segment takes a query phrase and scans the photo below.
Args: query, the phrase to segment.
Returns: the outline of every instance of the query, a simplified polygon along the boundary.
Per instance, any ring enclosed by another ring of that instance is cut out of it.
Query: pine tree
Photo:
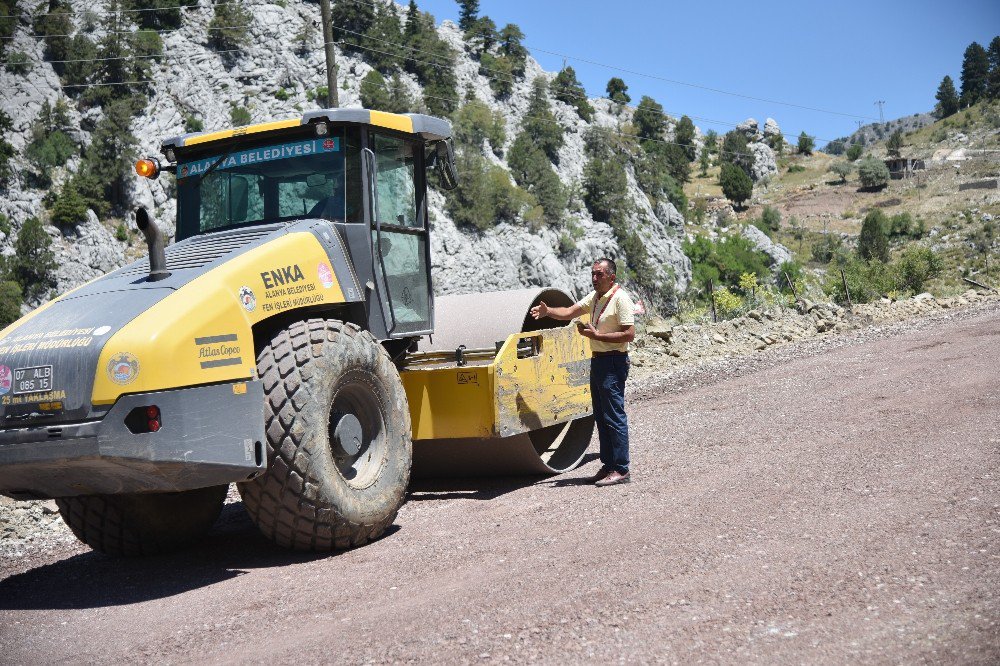
[[[710,150],[707,141],[701,151],[699,160],[700,172],[701,177],[707,176],[707,172],[710,166]]]
[[[363,55],[373,67],[383,72],[388,72],[396,69],[400,69],[404,66],[406,52],[401,44],[402,24],[395,10],[395,3],[390,3],[386,5],[376,5],[371,24],[365,33],[366,40],[369,45],[374,45],[372,50],[366,50]]]
[[[753,185],[752,181],[748,175],[737,165],[730,163],[723,163],[720,178],[720,184],[722,188],[724,196],[738,206],[751,197]]]
[[[478,18],[479,6],[479,0],[458,0],[459,10],[459,27],[463,32],[467,32],[472,29]]]
[[[797,149],[800,154],[811,155],[815,147],[815,142],[813,138],[802,131],[798,138]]]
[[[66,64],[58,61],[68,60],[69,47],[75,28],[72,20],[73,12],[72,8],[67,2],[47,2],[38,6],[39,11],[33,23],[33,32],[38,35],[44,35],[44,56],[46,60],[53,61],[52,66],[56,73],[62,75]]]
[[[863,221],[861,230],[858,239],[858,255],[866,261],[878,260],[884,262],[888,261],[889,257],[888,237],[886,231],[887,221],[883,212],[879,209],[874,209],[866,215]]]
[[[21,287],[16,281],[5,279],[0,284],[0,326],[5,327],[17,320],[21,317],[20,309],[23,302],[23,297]]]
[[[239,51],[249,38],[249,25],[253,20],[252,13],[239,2],[228,2],[214,4],[213,17],[209,24],[209,42],[218,49],[224,51]],[[338,5],[354,3],[335,3]]]
[[[898,129],[892,133],[886,144],[887,151],[890,156],[900,156],[903,143],[902,132]]]
[[[953,115],[959,110],[959,98],[953,82],[950,76],[945,75],[939,87],[935,97],[938,102],[937,106],[935,110],[935,115],[940,119]]]
[[[375,11],[372,3],[366,2],[332,2],[331,12],[332,34],[334,40],[343,43],[344,50],[359,52],[366,54],[371,52],[358,48],[361,46],[368,46],[362,37],[370,28],[375,18]],[[411,4],[415,10],[416,4],[411,1]]]
[[[962,89],[961,94],[961,102],[964,107],[969,107],[985,97],[990,70],[989,65],[989,60],[986,50],[975,41],[967,47],[964,54],[961,78]]]
[[[474,52],[481,52],[490,50],[498,42],[499,38],[495,22],[486,15],[473,23],[465,33],[466,38]]]
[[[988,56],[990,67],[987,86],[987,96],[991,99],[1000,99],[1000,36],[993,38],[988,48]]]
[[[628,87],[622,79],[617,77],[613,77],[608,82],[606,88],[606,92],[609,99],[618,104],[624,105],[630,103],[631,98],[627,93]]]
[[[666,127],[666,119],[662,105],[649,96],[642,96],[633,118],[638,135],[642,139],[662,140]]]
[[[552,162],[558,163],[559,156],[558,152],[564,142],[564,130],[552,113],[547,94],[547,83],[543,76],[539,76],[534,80],[532,93],[522,127],[523,131],[531,140],[533,144],[543,151]]]
[[[13,120],[0,108],[0,187],[6,187],[9,183],[14,173],[10,161],[15,154],[14,146],[5,139],[10,135],[13,128]]]
[[[378,71],[373,69],[362,80],[360,87],[360,100],[363,108],[376,110],[388,111],[389,101],[389,96],[384,78]]]
[[[578,80],[574,69],[570,66],[566,66],[556,76],[552,84],[553,97],[574,107],[581,119],[589,123],[593,116],[594,110],[589,101],[584,87]]]
[[[683,148],[689,162],[694,161],[696,154],[696,148],[694,144],[695,134],[695,127],[692,120],[684,114],[678,122],[675,131],[675,142]]]
[[[45,297],[56,284],[53,274],[56,264],[51,247],[51,239],[38,219],[33,217],[26,220],[18,234],[15,244],[15,257],[13,261],[12,276],[20,285],[26,299],[33,300]]]
[[[738,166],[749,177],[752,170],[753,162],[753,156],[749,151],[747,137],[741,132],[736,130],[732,130],[724,134],[719,160],[723,164],[729,163]]]
[[[522,45],[524,35],[520,28],[514,24],[507,24],[500,31],[498,36],[499,42],[498,52],[509,61],[512,73],[518,77],[523,76],[528,52],[526,48]]]

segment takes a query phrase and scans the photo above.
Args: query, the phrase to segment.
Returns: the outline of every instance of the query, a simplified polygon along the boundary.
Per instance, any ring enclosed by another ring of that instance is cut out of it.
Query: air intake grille
[[[189,238],[166,248],[165,253],[167,270],[172,271],[201,268],[220,258],[250,245],[281,228],[285,225],[265,225],[252,227]],[[148,257],[123,270],[119,277],[130,277],[149,273]]]

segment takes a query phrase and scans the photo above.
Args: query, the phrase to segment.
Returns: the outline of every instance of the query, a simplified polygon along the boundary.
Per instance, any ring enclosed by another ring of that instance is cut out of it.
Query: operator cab
[[[164,141],[162,149],[177,182],[176,240],[252,226],[284,224],[313,219],[329,220],[344,242],[365,295],[368,330],[381,339],[416,337],[433,332],[433,298],[431,285],[426,193],[426,171],[436,167],[445,190],[457,185],[449,122],[420,114],[399,115],[358,109],[326,109],[305,114],[302,118],[271,122],[229,130],[184,135]],[[141,160],[137,167],[138,174],[155,178],[161,168],[156,160]]]

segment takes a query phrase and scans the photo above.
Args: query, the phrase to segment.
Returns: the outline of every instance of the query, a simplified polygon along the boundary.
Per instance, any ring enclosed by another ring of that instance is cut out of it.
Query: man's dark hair
[[[597,264],[602,263],[606,263],[610,270],[613,275],[617,275],[616,265],[615,261],[607,257],[603,257],[598,259],[593,263]]]

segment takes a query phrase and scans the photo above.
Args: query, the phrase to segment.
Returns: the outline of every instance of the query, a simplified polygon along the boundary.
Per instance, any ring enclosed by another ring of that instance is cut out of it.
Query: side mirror
[[[450,138],[442,141],[438,141],[435,145],[436,158],[435,162],[435,166],[439,176],[442,188],[446,190],[452,190],[456,188],[458,184],[458,177],[455,162],[455,156],[453,142]]]

